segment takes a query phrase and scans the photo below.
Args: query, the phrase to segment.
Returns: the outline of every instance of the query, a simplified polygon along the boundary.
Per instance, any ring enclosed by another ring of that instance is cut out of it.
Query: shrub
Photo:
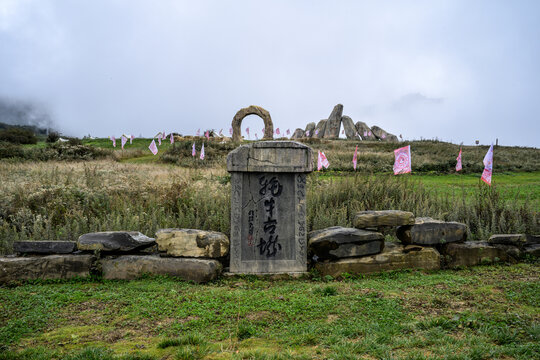
[[[54,143],[59,140],[60,136],[59,133],[53,131],[52,133],[51,131],[47,137],[46,142],[49,143]]]
[[[0,141],[3,141],[15,144],[36,144],[38,140],[32,131],[16,127],[11,127],[7,129],[0,130]]]

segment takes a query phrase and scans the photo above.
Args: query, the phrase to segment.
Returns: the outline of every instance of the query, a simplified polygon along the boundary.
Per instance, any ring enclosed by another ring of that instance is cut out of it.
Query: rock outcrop
[[[353,220],[354,227],[361,229],[377,228],[383,226],[392,226],[413,225],[415,222],[415,218],[413,213],[399,210],[391,210],[373,211],[364,211],[358,212]]]
[[[227,255],[229,250],[229,238],[224,234],[219,232],[191,229],[164,229],[156,231],[156,241],[160,251],[166,252],[168,256],[219,258]]]
[[[372,132],[379,140],[389,142],[398,142],[399,140],[396,136],[387,132],[381,128],[377,126],[370,127]]]
[[[358,121],[355,125],[356,129],[362,140],[366,140],[373,141],[378,139],[373,135],[373,134],[370,128],[364,122]]]
[[[465,242],[467,235],[467,225],[456,222],[445,222],[428,218],[416,218],[414,225],[399,226],[397,230],[397,236],[404,244],[426,245],[430,246],[456,242]]]
[[[325,131],[327,124],[327,120],[323,119],[318,122],[316,126],[313,135],[310,137],[317,138],[322,138],[324,137]]]
[[[311,122],[307,124],[304,132],[305,137],[308,138],[312,137],[314,135],[316,124],[313,122]]]
[[[193,281],[199,283],[207,282],[215,279],[221,274],[222,266],[217,260],[185,258],[165,258],[157,256],[148,256],[124,255],[114,258],[107,258],[100,260],[104,279],[120,279],[127,280],[137,278],[144,274],[175,276],[187,281]]]
[[[440,254],[436,249],[427,247],[414,247],[410,248],[402,245],[387,242],[381,254],[357,258],[341,259],[343,260],[319,262],[315,265],[316,269],[323,275],[330,275],[336,277],[344,273],[355,274],[375,273],[376,272],[405,269],[417,269],[434,270],[440,268]]]
[[[348,116],[343,115],[341,119],[345,133],[347,139],[358,139],[358,133],[352,119]]]
[[[384,237],[381,233],[351,228],[346,228],[337,226],[314,231],[308,233],[308,244],[310,252],[318,258],[322,260],[331,259],[338,259],[352,257],[358,257],[380,253],[384,247]]]
[[[305,134],[303,129],[297,128],[294,132],[291,137],[291,139],[300,139],[305,137]]]
[[[83,234],[79,238],[77,242],[78,250],[87,251],[120,252],[128,252],[149,247],[155,244],[155,239],[150,238],[139,232],[133,231],[111,231],[107,232],[99,232]]]
[[[324,134],[325,139],[339,139],[339,133],[341,125],[341,120],[343,113],[343,104],[337,104],[328,118]]]

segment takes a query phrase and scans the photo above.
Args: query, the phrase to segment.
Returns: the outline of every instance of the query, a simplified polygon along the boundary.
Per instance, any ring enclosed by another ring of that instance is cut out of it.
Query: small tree
[[[38,140],[34,133],[29,130],[16,127],[11,127],[4,130],[0,130],[0,141],[4,141],[16,144],[36,144]]]

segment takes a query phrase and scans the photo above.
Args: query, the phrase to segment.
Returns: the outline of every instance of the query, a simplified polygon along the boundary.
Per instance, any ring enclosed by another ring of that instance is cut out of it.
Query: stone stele
[[[288,141],[265,141],[242,146],[229,153],[227,160],[227,169],[231,174],[231,230],[230,273],[262,274],[303,272],[307,270],[307,242],[306,219],[306,174],[313,170],[313,156],[311,148],[298,142]]]
[[[227,255],[229,248],[229,240],[226,235],[220,232],[191,229],[161,229],[156,232],[156,241],[160,251],[166,251],[167,255],[185,257],[196,257],[217,258],[222,257]]]

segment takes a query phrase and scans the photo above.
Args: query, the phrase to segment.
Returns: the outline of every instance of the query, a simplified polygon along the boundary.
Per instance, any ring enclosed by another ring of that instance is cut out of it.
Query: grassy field
[[[540,357],[540,267],[539,263],[477,267],[464,270],[427,272],[415,271],[386,273],[361,277],[348,277],[341,279],[322,279],[313,273],[309,278],[292,280],[274,280],[249,277],[234,277],[203,285],[195,285],[166,278],[149,278],[133,281],[110,281],[86,280],[63,282],[40,282],[9,288],[0,288],[0,343],[4,351],[0,351],[0,359],[66,358],[81,359],[109,358],[123,356],[127,359],[436,359],[531,359]]]

